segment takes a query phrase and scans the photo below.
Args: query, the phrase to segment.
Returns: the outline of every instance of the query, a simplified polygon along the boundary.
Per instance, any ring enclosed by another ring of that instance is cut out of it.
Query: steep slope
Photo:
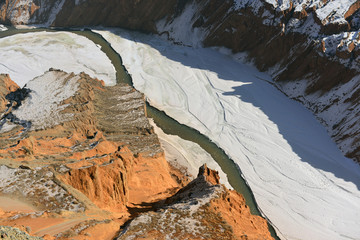
[[[166,0],[146,1],[142,0],[138,1],[104,1],[98,0],[94,1],[80,0],[24,0],[8,0],[0,2],[0,21],[13,24],[32,24],[50,26],[50,25],[59,26],[82,26],[97,25],[120,26],[135,29],[142,29],[156,31],[155,22],[165,16],[172,12],[173,7],[177,4],[176,0],[164,1]]]
[[[243,197],[235,191],[231,191],[219,183],[219,178],[218,173],[210,169],[204,164],[199,170],[198,177],[191,182],[173,196],[169,198],[154,212],[144,213],[132,220],[125,230],[119,234],[118,240],[127,239],[211,239],[215,240],[220,239],[273,239],[270,235],[267,229],[267,223],[263,218],[251,215],[249,208],[245,205],[245,201]]]

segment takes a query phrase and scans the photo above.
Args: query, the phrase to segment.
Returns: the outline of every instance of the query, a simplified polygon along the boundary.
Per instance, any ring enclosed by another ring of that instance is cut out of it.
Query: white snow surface
[[[244,177],[250,186],[261,210],[273,224],[279,236],[284,239],[360,239],[360,170],[358,165],[343,156],[324,129],[311,113],[300,104],[287,98],[270,84],[271,79],[268,75],[261,73],[255,68],[235,61],[231,56],[225,55],[213,49],[193,48],[174,45],[154,36],[149,36],[117,29],[96,31],[109,41],[114,49],[121,54],[124,65],[132,76],[135,88],[143,92],[152,104],[180,122],[196,129],[207,136],[223,149],[240,167]]]
[[[359,127],[356,123],[360,122],[360,114],[353,114],[356,113],[360,113],[360,103],[356,104],[352,104],[348,99],[360,90],[360,76],[357,76],[348,82],[335,87],[326,93],[321,94],[318,92],[310,94],[305,94],[306,88],[308,84],[309,80],[301,80],[281,83],[280,87],[282,91],[289,93],[289,97],[297,99],[303,103],[307,107],[316,113],[317,118],[326,126],[329,133],[335,140],[342,151],[347,154],[360,147],[360,142],[355,138],[345,136],[353,136],[360,131]]]
[[[4,31],[8,30],[8,28],[1,24],[0,25],[0,31]]]
[[[218,171],[220,178],[220,183],[225,185],[229,189],[233,189],[229,183],[226,175],[216,161],[212,158],[210,154],[203,149],[196,143],[189,141],[183,139],[177,136],[164,133],[161,128],[156,125],[152,119],[150,119],[150,123],[154,128],[155,132],[159,139],[162,147],[165,153],[166,159],[168,161],[176,167],[185,168],[185,173],[190,175],[189,177],[191,181],[196,178],[198,174],[200,168],[204,163],[211,169]]]
[[[5,73],[9,74],[12,80],[22,87],[29,81],[37,76],[41,75],[50,68],[54,68],[76,73],[85,72],[94,78],[103,79],[106,85],[116,85],[116,72],[110,60],[106,55],[99,47],[87,38],[72,33],[64,32],[35,32],[33,33],[18,34],[0,39],[0,73]]]
[[[31,130],[43,129],[50,128],[72,118],[74,114],[65,113],[61,113],[62,110],[66,108],[67,104],[61,105],[62,101],[69,98],[74,95],[78,88],[80,76],[76,75],[74,76],[68,73],[55,71],[51,71],[28,82],[25,87],[31,90],[29,95],[18,109],[14,110],[13,114],[17,117],[22,120],[30,121],[32,123]]]

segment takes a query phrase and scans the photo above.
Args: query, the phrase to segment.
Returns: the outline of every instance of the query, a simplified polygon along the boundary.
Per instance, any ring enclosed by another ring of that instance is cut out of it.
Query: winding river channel
[[[162,129],[167,134],[176,135],[183,139],[197,143],[202,148],[212,156],[212,157],[219,165],[228,178],[229,182],[234,189],[243,195],[252,213],[256,215],[262,215],[255,200],[252,192],[245,180],[241,175],[241,171],[234,161],[227,156],[224,151],[220,148],[207,137],[202,134],[198,131],[185,125],[181,124],[169,116],[164,112],[153,107],[147,102],[147,113],[148,117],[153,118],[156,125]],[[118,54],[102,36],[88,29],[83,30],[63,29],[47,29],[42,28],[32,29],[17,29],[13,27],[8,27],[8,30],[0,32],[0,38],[11,36],[16,34],[45,31],[49,32],[64,31],[74,33],[85,37],[92,41],[99,46],[101,46],[101,49],[111,61],[116,71],[116,76],[117,82],[126,83],[133,86],[131,77],[123,65],[121,58]],[[279,239],[276,235],[275,231],[272,226],[268,223],[271,234],[275,239]]]

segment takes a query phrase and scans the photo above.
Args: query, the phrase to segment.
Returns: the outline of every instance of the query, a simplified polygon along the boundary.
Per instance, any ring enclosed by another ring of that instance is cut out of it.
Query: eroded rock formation
[[[219,236],[233,237],[246,235],[253,237],[271,238],[264,218],[251,215],[242,197],[220,185],[218,174],[205,166],[200,169],[198,178],[185,187],[189,180],[177,169],[169,165],[160,146],[159,141],[145,115],[145,103],[143,95],[124,83],[107,88],[100,80],[90,78],[85,72],[78,75],[52,69],[43,75],[34,79],[21,89],[6,75],[1,75],[0,82],[1,90],[0,94],[2,115],[0,129],[0,224],[19,228],[28,233],[48,239],[113,239],[118,232],[122,232],[130,221],[136,222],[136,219],[158,214],[158,209],[167,209],[170,205],[174,212],[183,212],[183,206],[196,202],[201,202],[198,208],[203,210],[178,221],[200,222],[200,229],[205,230],[211,239],[215,239]],[[204,233],[189,229],[184,235],[182,229],[176,229],[178,223],[174,222],[172,226],[177,232],[178,239],[189,237],[199,238]],[[150,236],[166,237],[165,233],[157,231],[163,225],[147,225],[157,234]],[[239,211],[242,220],[231,219],[230,210]],[[180,205],[178,209],[173,205],[179,202],[188,202]],[[217,215],[218,209],[223,209],[221,217]],[[6,234],[12,234],[12,230],[8,228]],[[131,233],[131,229],[123,234]],[[218,233],[221,229],[226,232]]]
[[[199,176],[171,197],[165,200],[165,203],[158,203],[157,210],[142,214],[131,221],[128,227],[119,235],[118,240],[127,239],[213,239],[273,239],[267,229],[267,222],[262,218],[257,216],[251,215],[249,208],[246,206],[244,198],[239,194],[219,184],[219,177],[217,173],[203,165],[199,170]]]

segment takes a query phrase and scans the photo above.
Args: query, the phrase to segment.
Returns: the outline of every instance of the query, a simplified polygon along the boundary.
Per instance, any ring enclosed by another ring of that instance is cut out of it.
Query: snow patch
[[[8,30],[8,28],[1,24],[0,25],[0,31],[4,31]]]
[[[345,14],[353,4],[357,2],[357,0],[336,0],[334,1],[330,1],[321,8],[317,9],[316,12],[317,17],[320,19],[323,24],[327,24],[328,22],[337,23],[347,23],[344,17]]]
[[[65,113],[61,113],[62,110],[66,108],[67,105],[61,105],[62,101],[73,96],[78,89],[78,81],[81,76],[73,76],[67,73],[54,71],[46,73],[43,75],[32,80],[25,85],[25,87],[31,90],[29,95],[18,109],[14,110],[13,113],[18,119],[29,121],[32,123],[31,130],[34,130],[50,128],[63,122],[69,120],[73,117],[73,114]]]
[[[104,81],[106,85],[116,85],[116,72],[109,58],[91,41],[84,37],[72,33],[64,32],[37,32],[35,33],[18,34],[0,39],[0,72],[9,74],[12,80],[22,87],[29,81],[37,76],[41,75],[50,68],[62,69],[67,72],[73,72],[77,74],[81,72],[85,72],[93,78],[98,78]]]

